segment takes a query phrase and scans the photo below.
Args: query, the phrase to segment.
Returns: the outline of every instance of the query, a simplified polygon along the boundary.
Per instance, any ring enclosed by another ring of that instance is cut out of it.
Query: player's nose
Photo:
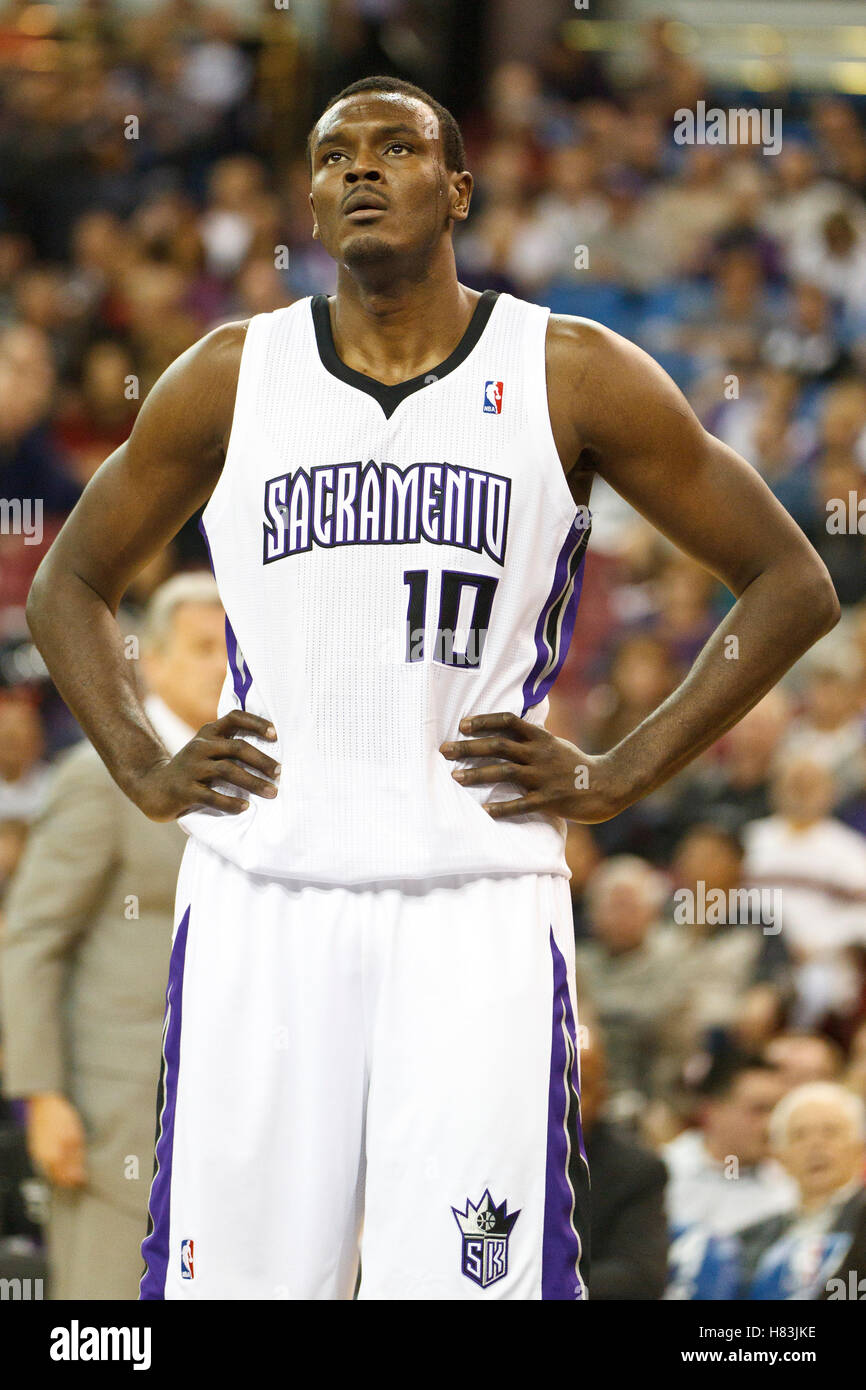
[[[369,181],[378,182],[381,178],[381,171],[371,164],[359,163],[354,166],[356,167],[346,169],[344,176],[346,183],[353,185],[358,182],[363,181]]]

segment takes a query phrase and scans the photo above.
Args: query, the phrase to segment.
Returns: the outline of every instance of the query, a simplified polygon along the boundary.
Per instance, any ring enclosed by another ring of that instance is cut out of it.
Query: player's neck
[[[365,286],[341,270],[336,297],[329,303],[335,351],[345,364],[379,381],[390,384],[407,380],[439,365],[454,350],[469,325],[479,294],[459,285],[453,267],[450,275],[429,275],[417,282],[394,282],[386,288]]]

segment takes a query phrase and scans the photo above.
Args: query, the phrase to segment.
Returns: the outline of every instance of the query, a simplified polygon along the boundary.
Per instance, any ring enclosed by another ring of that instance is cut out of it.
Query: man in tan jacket
[[[136,1299],[142,1267],[140,1244],[146,1229],[164,1004],[177,874],[186,838],[178,824],[150,822],[120,791],[92,746],[84,741],[63,756],[9,892],[0,971],[5,1093],[28,1100],[28,1146],[34,1163],[51,1185],[48,1239],[53,1299]],[[148,716],[172,753],[178,751],[204,723],[214,719],[226,665],[223,611],[211,575],[199,573],[176,576],[156,591],[147,612],[141,652]],[[127,638],[131,658],[135,656],[135,638]]]

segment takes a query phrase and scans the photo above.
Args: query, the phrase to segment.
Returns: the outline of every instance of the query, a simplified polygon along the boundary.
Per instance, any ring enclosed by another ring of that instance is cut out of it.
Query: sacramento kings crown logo
[[[462,1273],[484,1288],[504,1277],[508,1268],[508,1239],[520,1212],[507,1213],[507,1200],[497,1208],[487,1188],[476,1207],[468,1198],[465,1211],[451,1207],[462,1234]]]

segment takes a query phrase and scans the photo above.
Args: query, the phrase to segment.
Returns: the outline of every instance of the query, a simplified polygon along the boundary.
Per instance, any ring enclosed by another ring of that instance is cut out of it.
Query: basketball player
[[[405,83],[375,77],[349,87],[328,105],[310,136],[313,232],[338,264],[338,291],[216,329],[179,357],[148,394],[129,439],[98,470],[39,570],[27,608],[36,640],[61,691],[124,791],[154,820],[178,819],[190,836],[181,868],[167,1002],[157,1148],[141,1298],[332,1299],[352,1297],[363,1218],[362,1299],[585,1298],[588,1177],[579,1126],[572,928],[563,844],[565,820],[603,822],[657,787],[731,726],[838,617],[838,603],[822,562],[752,468],[702,429],[677,387],[647,355],[600,325],[457,282],[451,230],[468,215],[472,185],[454,118],[428,95]],[[614,749],[593,757],[544,730],[547,698],[571,637],[589,527],[589,488],[596,473],[730,588],[737,600],[676,693]],[[203,503],[203,527],[227,618],[228,671],[218,718],[172,758],[145,717],[114,615],[127,584]]]

